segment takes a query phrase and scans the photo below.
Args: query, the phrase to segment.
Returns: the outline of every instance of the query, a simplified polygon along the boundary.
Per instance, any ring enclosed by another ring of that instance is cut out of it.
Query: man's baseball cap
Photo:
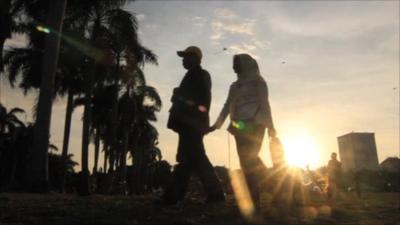
[[[177,51],[177,55],[181,57],[184,57],[185,55],[192,54],[196,55],[199,59],[202,59],[202,53],[199,47],[195,46],[190,46],[185,49],[186,50],[181,51]]]

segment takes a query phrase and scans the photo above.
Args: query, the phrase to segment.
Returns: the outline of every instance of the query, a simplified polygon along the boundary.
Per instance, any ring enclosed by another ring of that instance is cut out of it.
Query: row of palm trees
[[[14,108],[9,110],[4,106],[0,103],[0,187],[10,186],[14,182],[16,174],[17,167],[17,158],[21,158],[20,156],[24,155],[23,152],[24,143],[18,142],[22,139],[20,138],[25,136],[31,129],[25,129],[25,124],[18,118],[18,114],[26,113],[22,109],[18,108]],[[12,146],[13,151],[9,151]],[[19,161],[24,161],[23,160],[18,160]]]
[[[25,111],[19,108],[13,108],[9,110],[3,105],[0,102],[0,190],[19,190],[24,182],[25,166],[29,158],[29,147],[33,144],[34,130],[32,123],[26,123],[20,120],[20,116],[26,115]],[[66,164],[61,163],[61,155],[54,153],[59,150],[55,145],[51,144],[49,146],[49,179],[52,187],[59,189],[61,185],[59,173],[64,172],[64,170],[59,169],[65,165],[65,172],[70,176],[75,173],[74,167],[78,164],[72,160],[73,154],[68,154],[66,157]]]
[[[129,152],[137,166],[143,164],[147,154],[157,148],[158,132],[150,122],[156,120],[155,113],[161,109],[161,101],[156,89],[147,85],[142,70],[145,63],[157,64],[157,59],[154,53],[141,45],[137,35],[138,24],[134,15],[123,9],[126,0],[68,0],[66,5],[66,0],[10,0],[10,28],[13,32],[26,34],[29,38],[28,47],[9,49],[4,55],[5,75],[12,86],[18,85],[25,93],[36,89],[40,91],[35,111],[35,138],[31,155],[26,171],[26,187],[34,191],[48,191],[48,155],[49,135],[52,101],[58,96],[67,98],[62,158],[65,166],[67,159],[71,120],[74,108],[81,105],[84,107],[82,140],[82,151],[80,193],[86,195],[90,193],[88,160],[88,147],[92,138],[95,144],[93,173],[97,173],[100,148],[102,147],[105,157],[103,169],[113,172],[117,167],[126,168],[126,157]],[[126,169],[122,169],[120,178],[126,178]],[[41,32],[40,27],[48,28],[48,32]]]

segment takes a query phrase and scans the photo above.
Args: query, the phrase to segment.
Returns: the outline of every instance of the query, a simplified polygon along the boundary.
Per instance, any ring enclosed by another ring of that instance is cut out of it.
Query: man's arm
[[[210,76],[208,72],[203,70],[201,74],[196,74],[196,83],[192,85],[194,85],[193,91],[194,91],[193,95],[194,99],[193,99],[196,103],[198,108],[204,108],[208,114],[209,108],[210,110],[211,98],[211,80]]]

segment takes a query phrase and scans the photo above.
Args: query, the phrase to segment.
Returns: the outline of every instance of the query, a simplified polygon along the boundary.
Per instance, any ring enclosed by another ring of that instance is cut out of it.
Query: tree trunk
[[[79,194],[85,196],[90,195],[89,180],[88,156],[89,151],[90,137],[90,126],[92,118],[92,109],[91,105],[92,101],[93,85],[94,75],[96,70],[96,66],[94,62],[92,70],[88,72],[85,81],[86,85],[85,92],[84,117],[83,121],[82,142],[81,170],[81,179],[79,191]]]
[[[69,88],[68,93],[66,109],[66,114],[65,118],[64,131],[63,143],[62,154],[62,164],[61,184],[61,188],[60,192],[64,192],[65,181],[66,177],[65,177],[67,172],[66,169],[67,169],[68,153],[69,141],[71,124],[73,109],[73,99],[74,95],[72,89],[73,88]]]
[[[117,157],[116,155],[116,169],[115,167],[116,171],[120,166],[120,162],[121,158],[119,154]],[[120,150],[119,148],[118,153]]]
[[[126,159],[127,151],[129,143],[129,130],[125,130],[124,132],[123,141],[124,142],[123,144],[121,158],[121,179],[121,188],[124,195],[128,194],[127,193],[127,180],[126,178],[127,174]]]
[[[94,162],[93,175],[95,175],[97,174],[98,166],[99,153],[100,143],[100,131],[99,127],[97,127],[95,137],[95,141],[94,158]]]
[[[118,52],[117,57],[117,64],[115,69],[114,80],[114,89],[112,105],[111,123],[110,136],[111,136],[110,141],[110,172],[113,172],[114,163],[116,154],[118,141],[117,138],[118,117],[118,98],[119,84],[118,86],[119,80],[120,55]]]
[[[107,147],[108,149],[107,145],[104,145],[103,149],[104,153],[103,169],[103,173],[107,173],[107,165],[108,155],[107,151],[108,153]]]
[[[45,192],[49,190],[48,167],[48,151],[52,103],[54,91],[53,87],[54,87],[55,74],[58,61],[60,41],[60,35],[62,32],[62,26],[66,4],[66,0],[54,0],[50,1],[47,19],[47,22],[52,32],[46,36],[46,40],[45,49],[42,62],[42,70],[43,72],[39,96],[37,116],[34,129],[34,134],[33,152],[31,160],[28,164],[26,176],[27,187],[30,191]]]
[[[9,187],[11,190],[16,187],[15,178],[17,166],[17,162],[19,158],[19,153],[20,149],[17,147],[12,153],[12,155],[11,160],[10,158],[12,165],[11,163],[11,168],[9,176],[10,176],[9,181]]]
[[[109,159],[108,173],[112,173],[114,171],[115,161],[115,157],[114,155],[115,151],[114,151],[112,146],[110,144],[108,147],[108,161]]]

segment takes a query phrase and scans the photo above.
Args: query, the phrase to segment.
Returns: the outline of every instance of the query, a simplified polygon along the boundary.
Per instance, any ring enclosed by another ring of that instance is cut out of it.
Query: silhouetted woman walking
[[[259,181],[262,180],[260,175],[266,168],[258,155],[260,151],[265,131],[268,127],[268,133],[270,137],[274,137],[276,133],[273,124],[268,96],[268,89],[265,80],[261,77],[257,61],[247,54],[238,54],[233,57],[233,69],[237,76],[237,81],[233,82],[230,88],[227,100],[216,122],[210,129],[210,131],[220,128],[228,115],[230,115],[231,121],[228,130],[235,138],[239,158],[242,169],[246,178],[247,184],[254,204],[257,209],[260,205],[260,192]]]

